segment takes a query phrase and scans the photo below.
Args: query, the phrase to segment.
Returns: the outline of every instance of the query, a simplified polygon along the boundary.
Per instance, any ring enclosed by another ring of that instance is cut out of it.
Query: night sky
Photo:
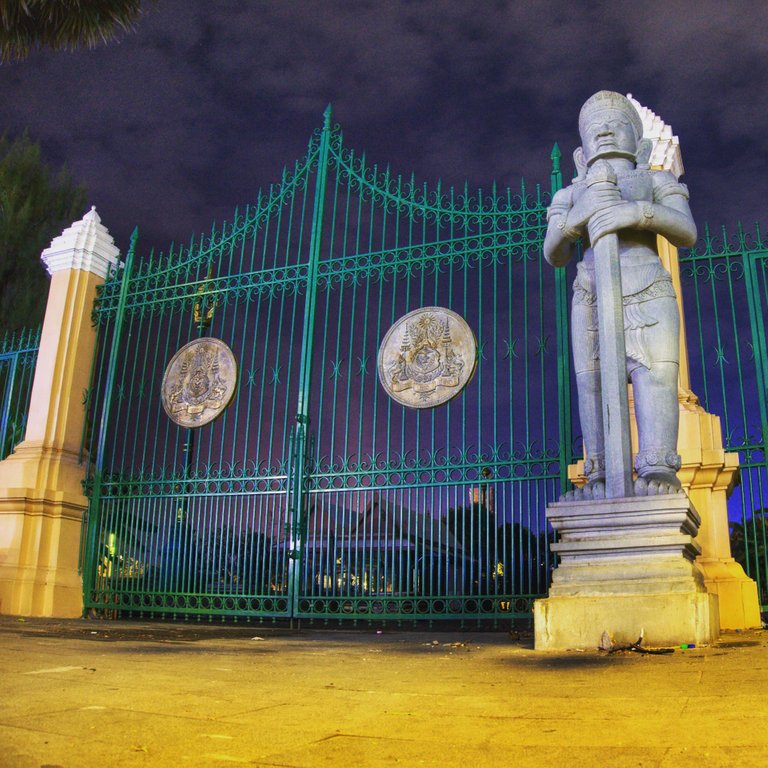
[[[67,164],[76,180],[86,183],[91,200],[124,253],[130,231],[138,224],[143,246],[163,249],[230,217],[235,206],[255,201],[259,188],[279,179],[282,168],[302,156],[328,102],[344,130],[346,146],[365,153],[371,161],[421,181],[488,188],[492,181],[518,188],[520,177],[548,186],[551,147],[558,140],[566,156],[566,175],[570,175],[579,105],[601,88],[629,92],[669,123],[679,137],[697,224],[768,223],[768,5],[765,0],[725,3],[721,0],[620,2],[494,2],[490,0],[248,1],[161,0],[148,4],[135,32],[99,49],[73,52],[37,51],[24,62],[0,65],[1,129],[18,134],[27,127],[53,165]]]

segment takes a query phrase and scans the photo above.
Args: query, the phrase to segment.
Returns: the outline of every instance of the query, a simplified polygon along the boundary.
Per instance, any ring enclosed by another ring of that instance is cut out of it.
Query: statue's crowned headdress
[[[582,107],[579,116],[579,130],[582,134],[596,114],[607,111],[621,112],[631,121],[638,141],[643,137],[643,125],[640,116],[632,103],[623,95],[617,92],[603,90],[596,93],[587,100]]]

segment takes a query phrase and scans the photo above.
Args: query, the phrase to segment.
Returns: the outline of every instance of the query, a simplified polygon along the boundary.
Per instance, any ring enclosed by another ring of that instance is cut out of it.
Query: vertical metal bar
[[[289,536],[289,558],[288,586],[292,616],[298,612],[300,575],[299,560],[302,543],[300,520],[304,510],[306,492],[305,467],[311,384],[311,377],[319,263],[321,254],[323,217],[328,169],[328,162],[331,126],[331,108],[329,104],[324,114],[324,123],[320,143],[309,249],[309,257],[299,376],[299,387],[295,430],[296,440],[293,453],[295,463],[292,486],[288,488]]]
[[[88,591],[93,587],[95,572],[96,538],[101,496],[102,477],[113,388],[118,360],[122,330],[136,245],[138,237],[138,228],[135,228],[131,236],[129,249],[126,256],[115,319],[112,343],[106,378],[103,403],[99,425],[99,433],[94,471],[94,477],[87,522],[88,532],[86,555],[83,577],[84,601],[88,605]]]
[[[763,271],[764,290],[768,291],[768,283],[765,279],[765,265],[768,255],[764,252],[743,254],[745,279],[746,283],[752,345],[755,366],[760,432],[753,440],[745,433],[745,442],[754,444],[763,460],[761,468],[752,465],[750,473],[750,489],[754,495],[755,478],[759,489],[757,500],[751,501],[751,525],[751,552],[746,520],[747,508],[742,509],[748,562],[753,559],[754,568],[750,574],[757,581],[761,610],[765,607],[765,585],[768,581],[768,525],[766,521],[766,508],[763,477],[768,467],[765,463],[768,444],[768,407],[766,403],[768,380],[768,355],[766,348],[765,316],[760,287],[758,263]]]
[[[752,335],[752,345],[755,362],[758,396],[758,405],[760,416],[762,437],[764,441],[768,440],[768,406],[766,400],[768,381],[768,355],[766,351],[766,343],[765,316],[760,294],[756,265],[757,259],[766,260],[766,254],[743,253],[743,257],[750,323]]]
[[[2,414],[0,417],[0,447],[5,448],[10,418],[11,407],[13,398],[13,392],[16,374],[18,354],[14,354],[2,362],[7,362],[7,369],[3,400]],[[8,454],[12,451],[14,446],[8,445]],[[0,460],[5,458],[5,455],[0,455]]]
[[[711,289],[712,309],[714,322],[710,324],[715,333],[715,350],[717,355],[715,363],[719,371],[719,380],[720,406],[722,410],[720,414],[726,435],[731,432],[731,419],[728,399],[726,395],[725,378],[725,367],[728,363],[723,353],[722,330],[720,302],[717,289],[718,281],[714,269],[709,276]],[[724,254],[724,265],[727,272],[728,266],[728,254]],[[723,229],[723,242],[727,244],[727,235]]]

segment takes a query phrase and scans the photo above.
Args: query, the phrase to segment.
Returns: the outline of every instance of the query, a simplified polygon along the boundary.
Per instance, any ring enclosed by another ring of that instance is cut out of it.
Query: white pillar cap
[[[120,252],[108,230],[103,225],[94,205],[81,220],[75,222],[52,241],[50,246],[42,252],[41,258],[50,276],[55,272],[70,269],[76,269],[91,272],[105,279],[111,267],[119,262]]]
[[[649,162],[651,166],[660,167],[673,173],[678,180],[683,175],[684,171],[678,136],[673,135],[671,126],[667,125],[661,118],[648,108],[641,105],[630,93],[626,95],[640,115],[644,128],[643,138],[651,140],[653,144],[653,148]]]

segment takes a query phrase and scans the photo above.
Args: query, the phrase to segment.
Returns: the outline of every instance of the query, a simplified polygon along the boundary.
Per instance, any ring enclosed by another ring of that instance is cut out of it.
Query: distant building
[[[484,478],[487,478],[487,482],[482,482],[477,486],[470,487],[470,502],[486,509],[490,514],[495,515],[495,488],[491,480],[493,475],[490,469],[485,468],[482,472]]]

